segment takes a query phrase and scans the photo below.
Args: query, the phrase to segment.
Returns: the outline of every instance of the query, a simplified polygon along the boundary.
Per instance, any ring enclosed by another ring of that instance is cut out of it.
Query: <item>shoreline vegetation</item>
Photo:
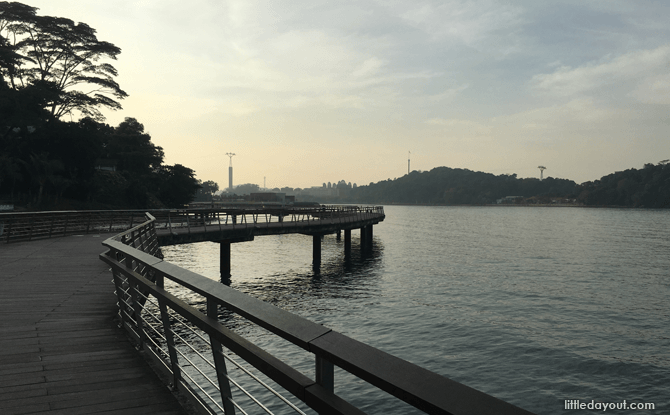
[[[579,184],[570,180],[548,177],[542,180],[535,178],[517,178],[516,174],[497,176],[489,173],[443,167],[438,167],[428,171],[415,171],[394,180],[390,179],[344,191],[338,197],[327,202],[337,202],[395,205],[464,206],[510,206],[561,207],[670,208],[670,165],[666,159],[656,164],[647,163],[640,169],[633,168],[609,174],[597,180]]]

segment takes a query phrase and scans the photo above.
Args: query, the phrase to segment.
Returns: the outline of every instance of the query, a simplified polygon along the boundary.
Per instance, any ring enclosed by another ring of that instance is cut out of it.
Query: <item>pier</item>
[[[215,414],[254,413],[283,404],[297,413],[364,414],[336,393],[347,385],[337,383],[337,369],[342,369],[366,383],[389,394],[389,398],[431,414],[528,414],[529,412],[410,363],[204,277],[163,261],[160,251],[161,243],[183,243],[207,240],[227,244],[251,240],[257,236],[290,233],[311,234],[314,265],[320,263],[320,235],[344,232],[345,249],[351,249],[351,229],[361,230],[361,250],[372,242],[372,225],[383,220],[383,208],[352,208],[304,211],[254,212],[173,211],[142,214],[138,212],[74,212],[17,216],[0,215],[3,242],[25,241],[17,244],[0,245],[0,257],[12,265],[0,281],[18,286],[14,291],[3,291],[3,312],[13,324],[0,328],[13,337],[4,340],[3,353],[13,356],[1,361],[0,372],[7,376],[0,382],[0,408],[19,408],[18,414],[52,410],[56,413],[95,413],[93,405],[105,405],[102,398],[124,382],[104,376],[104,366],[88,365],[93,356],[119,364],[118,374],[133,373],[139,369],[124,366],[126,359],[150,371],[137,351],[150,361],[172,390],[177,390],[202,413]],[[312,368],[309,373],[285,363],[225,325],[226,316],[235,315],[263,329],[280,340],[300,349]],[[66,356],[76,354],[83,343],[82,370],[90,374],[77,384],[96,384],[100,394],[86,388],[80,395],[53,398],[57,390],[35,385],[78,376],[76,365],[48,367],[51,356],[45,334],[49,331],[66,342],[53,349]],[[119,404],[119,413],[174,413],[175,398],[164,387],[162,393],[149,391],[157,381],[140,376],[140,393],[122,389],[112,394],[133,403],[146,398],[145,409],[125,410],[134,403]],[[10,393],[35,388],[43,398],[30,399],[33,392],[19,399]],[[203,298],[200,309],[185,301],[182,296]],[[76,411],[65,408],[61,402],[89,407]],[[132,342],[125,340],[116,325],[122,326]],[[55,378],[39,372],[62,370]],[[109,344],[125,347],[117,356]],[[83,340],[98,333],[101,341]],[[94,308],[90,314],[84,311],[87,303]],[[83,279],[69,285],[75,274]],[[27,305],[36,304],[34,316]],[[34,281],[34,289],[21,281]],[[22,410],[23,405],[43,405]],[[108,236],[95,236],[105,230]],[[263,388],[261,395],[252,392]]]

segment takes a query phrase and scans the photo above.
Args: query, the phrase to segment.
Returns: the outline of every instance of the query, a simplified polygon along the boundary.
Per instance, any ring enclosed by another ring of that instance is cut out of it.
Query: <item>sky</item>
[[[233,153],[234,184],[253,183],[270,187],[308,187],[343,180],[361,185],[404,176],[409,156],[412,170],[428,170],[440,166],[539,178],[538,166],[545,166],[544,175],[583,183],[619,171],[670,158],[670,2],[622,0],[559,1],[513,0],[426,1],[410,0],[307,1],[203,0],[34,0],[22,2],[40,9],[37,14],[71,18],[95,28],[99,38],[123,49],[114,65],[120,73],[116,80],[130,96],[122,101],[123,110],[105,113],[109,125],[117,125],[127,117],[136,118],[166,154],[165,163],[182,164],[195,170],[199,180],[215,180],[221,188],[228,187],[228,153]]]

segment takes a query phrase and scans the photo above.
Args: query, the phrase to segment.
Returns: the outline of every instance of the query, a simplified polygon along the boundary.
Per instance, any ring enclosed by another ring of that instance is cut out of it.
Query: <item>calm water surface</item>
[[[560,208],[470,207],[409,207],[385,206],[386,220],[374,228],[373,252],[360,254],[357,231],[352,232],[352,256],[344,258],[343,243],[331,235],[324,237],[321,272],[315,274],[311,265],[311,237],[299,235],[258,237],[252,242],[233,244],[231,286],[445,376],[539,414],[564,414],[564,399],[609,402],[655,402],[656,410],[650,413],[670,413],[670,211]],[[202,243],[163,248],[166,260],[218,280],[218,244]],[[351,379],[345,372],[337,371],[335,391],[370,413],[407,413],[407,409]],[[311,362],[300,362],[295,352],[239,321],[237,330],[312,375]]]

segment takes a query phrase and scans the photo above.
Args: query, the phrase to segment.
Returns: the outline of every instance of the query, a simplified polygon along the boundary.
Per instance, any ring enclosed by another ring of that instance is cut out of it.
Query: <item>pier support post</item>
[[[342,231],[340,230],[338,230],[337,233],[337,238],[336,238],[338,241],[341,240],[341,235]]]
[[[321,240],[322,236],[320,235],[313,235],[313,264],[315,268],[319,267],[321,263]]]
[[[350,254],[351,248],[351,230],[347,228],[344,232],[344,243],[345,255]]]
[[[219,241],[220,247],[220,274],[221,282],[225,282],[229,280],[231,275],[231,241]]]
[[[365,250],[367,246],[367,232],[366,227],[361,227],[360,230],[360,246],[361,250]]]
[[[215,364],[215,369],[217,373],[217,377],[225,415],[235,415],[235,408],[232,401],[232,395],[222,347],[220,342],[210,335],[210,343]],[[208,298],[207,303],[207,316],[218,320],[218,305]]]

